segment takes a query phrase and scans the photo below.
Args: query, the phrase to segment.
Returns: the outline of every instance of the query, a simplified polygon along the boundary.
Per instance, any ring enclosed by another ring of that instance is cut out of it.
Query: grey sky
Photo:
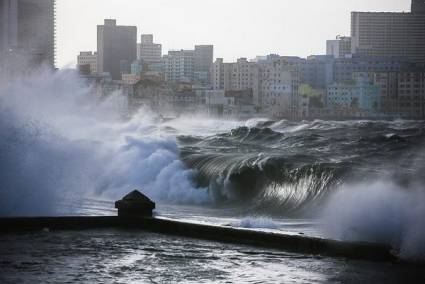
[[[323,54],[325,50],[325,41],[339,35],[350,35],[350,11],[410,11],[410,0],[58,0],[57,14],[58,56],[58,66],[63,67],[68,65],[73,66],[76,62],[76,57],[79,51],[96,50],[96,25],[102,24],[104,18],[115,18],[121,25],[136,25],[139,33],[154,33],[156,43],[163,43],[163,52],[173,49],[190,49],[196,44],[215,44],[215,57],[223,57],[227,62],[240,57],[252,58],[258,55],[277,53],[284,55],[292,55],[305,56],[313,54]]]

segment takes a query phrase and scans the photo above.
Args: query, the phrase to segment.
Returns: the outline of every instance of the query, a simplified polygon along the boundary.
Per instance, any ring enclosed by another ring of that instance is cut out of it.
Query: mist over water
[[[326,236],[343,240],[356,241],[365,241],[388,244],[397,250],[396,253],[402,258],[412,260],[425,260],[425,227],[424,223],[425,215],[425,194],[423,187],[403,188],[389,181],[376,181],[378,182],[352,185],[347,185],[330,198],[322,216],[325,228]]]

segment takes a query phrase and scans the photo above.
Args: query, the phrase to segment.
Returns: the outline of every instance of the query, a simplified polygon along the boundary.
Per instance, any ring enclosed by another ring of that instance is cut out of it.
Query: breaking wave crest
[[[258,210],[273,214],[296,214],[310,211],[315,213],[313,209],[322,204],[325,199],[344,184],[377,180],[384,175],[398,183],[409,183],[421,178],[420,174],[424,157],[416,154],[422,152],[424,137],[423,122],[405,121],[386,122],[382,121],[356,121],[334,122],[316,121],[299,123],[286,121],[277,122],[262,120],[257,120],[219,134],[200,136],[192,135],[180,136],[181,156],[186,165],[198,172],[197,179],[198,186],[209,187],[210,193],[216,201],[230,203],[241,204],[251,210]]]
[[[274,122],[260,121],[220,134],[201,137],[180,137],[179,142],[182,146],[181,157],[189,167],[198,170],[198,183],[204,186],[208,185],[218,200],[247,208],[247,213],[256,212],[267,215],[287,216],[292,214],[319,218],[327,237],[353,241],[366,241],[390,244],[394,249],[394,253],[406,260],[423,262],[425,258],[425,231],[423,223],[425,216],[425,178],[423,174],[425,167],[425,124],[421,121],[347,121],[339,122],[317,121],[296,123],[286,121]],[[256,226],[248,218],[245,226]]]

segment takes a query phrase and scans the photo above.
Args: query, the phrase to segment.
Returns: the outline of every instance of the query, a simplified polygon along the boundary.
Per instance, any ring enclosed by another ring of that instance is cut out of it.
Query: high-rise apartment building
[[[211,83],[213,90],[224,90],[224,62],[223,58],[217,58],[215,62],[214,62],[212,66],[211,77]]]
[[[192,82],[194,78],[194,50],[179,50],[177,51],[169,51],[168,55],[164,56],[163,60],[164,64],[164,69],[165,77],[166,81],[175,82]]]
[[[373,56],[397,56],[406,57],[417,62],[425,64],[425,5],[423,0],[412,0],[412,13],[392,13],[352,12],[351,23],[352,53],[355,54]]]
[[[153,35],[151,34],[142,34],[141,36],[141,40],[139,54],[139,59],[140,59],[147,63],[157,63],[161,61],[162,55],[162,46],[161,44],[157,44],[153,42]]]
[[[14,70],[18,72],[28,68],[35,67],[45,63],[54,69],[55,63],[55,0],[0,0],[0,63],[7,72]]]
[[[80,53],[77,58],[77,64],[78,66],[89,65],[91,75],[92,74],[97,74],[97,52],[85,51],[87,52],[80,52]]]
[[[217,58],[213,64],[211,70],[211,85],[214,90],[223,90],[227,91],[234,90],[241,90],[237,89],[237,85],[236,78],[239,76],[236,76],[237,69],[234,68],[236,63],[224,63],[223,58]],[[235,74],[232,79],[232,73]]]
[[[209,84],[211,79],[211,74],[213,62],[214,53],[214,49],[213,45],[196,45],[194,52],[194,77],[195,81],[199,82],[205,85]]]
[[[108,72],[114,80],[120,80],[122,76],[122,71],[123,67],[127,62],[128,70],[130,65],[137,57],[137,27],[133,26],[116,26],[116,20],[106,19],[103,25],[98,25],[97,30],[98,71],[100,74]],[[128,72],[123,73],[129,73],[129,69]]]
[[[342,37],[338,36],[335,40],[328,40],[326,44],[327,44],[326,51],[326,55],[330,55],[334,57],[335,58],[344,58],[349,55],[351,54],[351,38],[349,37]]]
[[[250,62],[245,58],[240,58],[234,63],[224,63],[224,90],[240,91],[247,90],[252,88],[252,66],[255,64]]]

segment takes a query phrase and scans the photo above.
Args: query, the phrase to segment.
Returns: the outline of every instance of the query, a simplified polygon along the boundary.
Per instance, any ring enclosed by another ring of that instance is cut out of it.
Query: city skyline
[[[126,0],[122,1],[104,0],[81,1],[57,0],[57,7],[57,64],[59,68],[75,66],[77,54],[82,50],[96,51],[96,26],[102,24],[104,18],[115,18],[120,24],[137,26],[138,37],[143,33],[154,34],[156,42],[163,44],[163,51],[192,48],[196,44],[213,44],[215,48],[215,58],[222,57],[227,63],[241,57],[253,58],[258,55],[277,53],[284,55],[293,55],[305,57],[309,55],[326,53],[326,41],[340,35],[349,36],[351,11],[389,11],[393,12],[410,11],[410,0],[402,0],[345,1],[331,0],[311,1],[307,0],[297,1],[279,1],[269,0],[263,1],[261,6],[249,5],[242,1],[236,0],[229,3],[220,0],[200,5],[192,0],[185,0],[178,5],[166,0],[152,2]],[[311,4],[310,9],[305,10],[306,3]],[[238,12],[242,6],[245,13]],[[310,19],[303,23],[302,18]],[[286,12],[288,7],[292,13]],[[333,17],[326,17],[327,13]]]

